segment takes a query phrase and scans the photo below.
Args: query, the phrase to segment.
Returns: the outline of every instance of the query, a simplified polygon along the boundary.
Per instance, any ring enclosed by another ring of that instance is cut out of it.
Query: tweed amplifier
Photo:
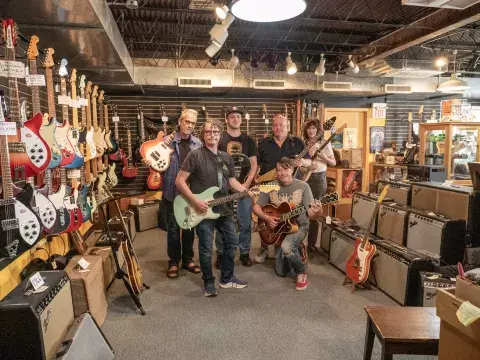
[[[407,180],[416,182],[427,181],[433,181],[442,182],[446,180],[446,170],[444,166],[438,165],[427,165],[413,164],[409,164],[407,168]]]
[[[130,205],[129,207],[132,211],[134,215],[136,227],[137,232],[143,231],[158,227],[158,215],[160,208],[159,201],[150,201],[140,205]]]
[[[59,349],[55,358],[57,360],[107,360],[114,359],[114,353],[112,348],[92,316],[87,312],[77,317],[74,321]]]
[[[381,238],[392,241],[400,245],[405,245],[406,241],[408,218],[411,208],[405,205],[394,203],[388,203],[380,206],[377,223],[376,235]]]
[[[368,226],[376,204],[378,199],[378,194],[356,192],[353,197],[352,204],[352,209],[351,218],[353,218],[360,227],[364,228]],[[385,198],[382,203],[392,202],[392,198]],[[376,220],[373,226],[372,232],[375,232],[376,224]]]
[[[442,274],[433,272],[425,272],[421,271],[420,276],[421,280],[419,284],[421,288],[419,292],[420,298],[420,305],[426,307],[435,307],[436,303],[437,289],[452,289],[456,287],[456,281],[450,279],[442,277]]]
[[[392,199],[396,203],[407,205],[409,205],[411,201],[411,191],[412,185],[407,183],[389,181],[383,180],[379,180],[377,183],[377,193],[380,194],[385,186],[386,185],[391,185],[387,191],[387,197]]]
[[[466,227],[465,220],[455,219],[451,219],[428,212],[421,211],[415,209],[410,212],[409,216],[407,234],[406,246],[411,249],[416,250],[424,250],[433,254],[440,255],[440,259],[447,264],[454,265],[463,260],[466,245],[465,240]]]
[[[33,293],[33,288],[29,288],[30,282],[27,278],[0,302],[0,359],[5,360],[49,360],[53,358],[67,331],[74,318],[74,314],[70,282],[64,271],[41,271],[40,274],[44,280],[46,289]]]
[[[345,273],[346,263],[349,257],[353,254],[355,241],[357,237],[363,237],[365,234],[365,230],[357,227],[356,228],[350,227],[335,227],[331,232],[331,236],[329,257],[328,261],[339,270]],[[375,235],[370,235],[369,239],[372,241],[379,240]]]
[[[411,306],[419,306],[419,289],[418,285],[419,281],[419,271],[432,271],[434,266],[431,258],[413,250],[404,247],[388,240],[376,240],[374,242],[377,248],[376,256],[372,259],[372,268],[374,272],[374,282],[380,290],[402,305]]]

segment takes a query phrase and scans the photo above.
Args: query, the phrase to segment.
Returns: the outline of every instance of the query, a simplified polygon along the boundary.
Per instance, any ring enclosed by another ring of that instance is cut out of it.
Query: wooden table
[[[381,360],[387,360],[392,359],[394,354],[434,355],[438,355],[440,320],[436,315],[436,307],[409,307],[387,306],[365,306],[365,310],[367,314],[367,322],[364,355],[364,360],[370,360],[371,358],[374,341],[376,335],[382,345]]]

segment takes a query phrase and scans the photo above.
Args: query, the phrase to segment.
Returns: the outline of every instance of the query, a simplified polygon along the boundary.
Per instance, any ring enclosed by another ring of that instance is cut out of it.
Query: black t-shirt
[[[188,139],[180,139],[182,140],[178,143],[179,151],[179,162],[180,166],[184,161],[187,156],[191,150],[190,145],[190,138],[186,138]]]
[[[220,150],[216,156],[211,150],[204,146],[190,151],[182,165],[181,169],[191,174],[188,179],[191,191],[195,194],[199,194],[208,189],[215,186],[218,187],[218,170],[221,166],[223,176],[221,190],[215,196],[216,198],[228,195],[229,189],[228,179],[235,177],[235,171],[232,158],[226,153]],[[233,213],[233,204],[231,202],[216,206],[213,210],[221,215],[229,215]]]
[[[251,166],[250,161],[244,157],[249,158],[253,156],[257,156],[257,147],[255,141],[248,135],[243,133],[237,137],[233,137],[226,131],[224,131],[221,138],[218,146],[219,150],[225,151],[232,156],[237,175],[236,179],[243,183],[250,172]]]
[[[280,148],[273,137],[268,137],[260,142],[258,148],[258,161],[260,168],[259,175],[263,175],[276,167],[277,162],[283,157],[291,158],[292,159],[305,149],[305,145],[300,138],[293,136],[288,136]]]

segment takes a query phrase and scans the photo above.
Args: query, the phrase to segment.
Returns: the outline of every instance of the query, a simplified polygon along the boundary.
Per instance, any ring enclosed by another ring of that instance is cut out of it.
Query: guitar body
[[[136,167],[132,160],[125,156],[124,158],[123,156],[123,163],[124,165],[122,169],[122,176],[125,178],[133,178],[137,176],[138,174],[138,167]]]
[[[25,144],[25,151],[20,151],[16,152],[12,145],[10,149],[10,165],[12,174],[15,178],[15,171],[24,170],[24,177],[32,177],[46,170],[50,164],[51,156],[51,151],[46,141],[40,136],[40,130],[42,123],[42,116],[38,114],[31,119],[23,123],[23,127],[17,128],[17,135],[8,136],[8,143],[15,142]]]
[[[156,139],[147,141],[142,144],[140,148],[140,154],[142,158],[152,161],[150,167],[159,172],[163,172],[167,169],[170,164],[170,155],[173,151],[173,149],[164,143],[164,135],[161,130],[158,134]]]
[[[61,165],[62,157],[61,151],[59,147],[55,138],[56,125],[56,121],[48,121],[48,123],[41,126],[40,130],[40,134],[47,144],[51,151],[51,159],[48,168],[51,169],[55,168]]]
[[[77,229],[81,226],[83,217],[81,211],[77,206],[78,194],[78,190],[76,189],[72,190],[71,186],[61,185],[60,184],[59,191],[63,191],[65,195],[64,201],[65,207],[69,214],[70,218],[70,222],[69,226],[65,232],[70,232]]]
[[[141,270],[137,260],[135,256],[133,256],[129,248],[129,244],[127,240],[121,241],[121,247],[123,255],[127,264],[127,273],[130,284],[132,287],[133,291],[137,296],[143,292],[143,282]]]
[[[114,153],[109,155],[109,160],[114,161],[122,161],[123,159],[126,155],[122,148],[117,143],[118,150]]]
[[[56,210],[57,215],[57,219],[55,227],[51,232],[55,234],[66,232],[70,225],[70,214],[66,208],[64,203],[65,193],[65,189],[59,188],[57,192],[48,195],[48,198],[54,206]]]
[[[370,270],[371,261],[376,251],[376,246],[368,241],[364,249],[361,248],[362,240],[361,238],[356,238],[355,249],[353,253],[347,261],[346,266],[346,273],[349,278],[356,284],[362,284],[368,280]]]
[[[32,188],[33,194],[30,205],[40,219],[45,233],[50,234],[55,230],[56,226],[55,226],[58,218],[57,214],[57,210],[52,202],[48,198],[48,189],[46,186],[36,189],[32,187],[32,185],[26,184]]]
[[[97,189],[97,199],[99,204],[103,203],[109,198],[108,193],[105,188],[106,186],[107,172],[104,172],[98,176]]]
[[[104,148],[103,143],[104,145],[104,140],[102,136],[102,131],[100,127],[98,127],[95,131],[94,129],[93,137],[94,143],[96,147],[96,157],[99,157],[103,155],[104,153]]]
[[[109,148],[106,141],[105,136],[105,129],[101,128],[100,129],[100,133],[101,145],[103,149],[103,151],[102,155],[108,152]]]
[[[115,187],[118,183],[118,178],[115,172],[116,166],[116,164],[112,164],[108,166],[106,184],[107,182],[107,187],[111,188]]]
[[[111,145],[111,154],[115,154],[119,149],[119,147],[115,139],[114,135],[110,130],[106,135],[106,137]]]
[[[78,143],[83,144],[87,143],[86,142],[86,139],[87,131],[86,127],[82,126],[79,130],[78,128],[79,136],[79,138]]]
[[[68,169],[73,169],[81,167],[84,163],[84,158],[78,146],[79,142],[80,136],[78,129],[72,128],[70,128],[67,134],[69,143],[70,143],[73,149],[74,153],[74,157],[73,161],[65,166]]]
[[[293,218],[281,222],[273,229],[269,228],[267,224],[263,220],[259,220],[259,224],[265,224],[265,229],[259,231],[259,234],[263,243],[267,245],[274,245],[272,244],[280,245],[283,241],[287,234],[293,233],[298,231],[298,226],[295,222]],[[270,216],[280,217],[282,214],[292,211],[292,206],[288,203],[283,201],[278,207],[269,203],[262,208],[264,213]]]
[[[150,173],[147,179],[147,187],[151,190],[157,190],[161,188],[162,184],[162,178],[159,172],[156,171],[152,169],[148,169],[150,170]]]
[[[215,219],[220,216],[218,213],[214,213],[210,206],[206,213],[197,213],[193,207],[190,207],[190,204],[183,195],[177,195],[174,201],[174,212],[177,223],[181,228],[186,229],[191,229],[205,219]],[[196,195],[200,200],[205,201],[214,200],[214,194],[219,191],[219,187],[212,187],[199,194]]]
[[[111,153],[116,150],[113,149],[113,145],[111,141],[111,140],[113,137],[113,136],[110,130],[107,132],[106,132],[104,137],[105,143],[107,147],[108,151],[108,153]]]
[[[82,222],[85,222],[91,219],[91,209],[88,203],[88,199],[87,198],[89,190],[89,186],[85,184],[84,184],[78,192],[78,194],[77,205],[80,210],[82,214]]]
[[[96,147],[94,140],[94,129],[95,128],[91,127],[87,130],[86,137],[86,143],[87,159],[90,160],[96,157],[97,156],[97,152]]]
[[[75,158],[75,153],[74,149],[68,139],[68,133],[70,129],[70,124],[67,122],[61,123],[56,120],[56,125],[55,138],[59,147],[61,151],[62,156],[62,160],[60,166],[65,166],[72,163]]]
[[[97,209],[97,198],[95,190],[94,191],[95,185],[95,181],[92,181],[88,188],[87,202],[91,210],[91,214],[95,213]]]

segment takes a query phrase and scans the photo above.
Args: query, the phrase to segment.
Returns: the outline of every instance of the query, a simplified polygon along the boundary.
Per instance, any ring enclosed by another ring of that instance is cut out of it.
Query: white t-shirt
[[[327,165],[324,161],[317,157],[316,161],[314,162],[319,166],[313,171],[314,173],[325,172],[327,169]],[[333,150],[330,142],[325,147],[321,152],[325,157],[335,156],[334,155]],[[327,140],[323,139],[319,142],[315,143],[309,151],[309,154],[312,156],[326,141]],[[311,160],[309,159],[302,159],[302,164],[305,166],[310,166],[311,164]]]

